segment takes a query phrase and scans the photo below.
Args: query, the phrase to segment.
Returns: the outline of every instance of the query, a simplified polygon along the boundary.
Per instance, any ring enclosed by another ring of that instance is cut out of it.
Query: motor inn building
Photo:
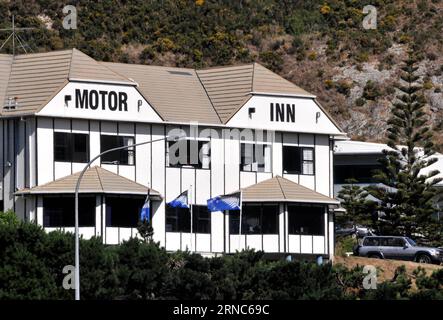
[[[107,149],[150,141],[154,142],[103,155],[87,170],[80,187],[79,216],[80,232],[84,238],[100,236],[106,244],[115,244],[136,235],[140,210],[149,192],[154,239],[170,251],[189,249],[210,256],[250,248],[273,254],[330,258],[334,252],[333,215],[338,203],[334,198],[333,167],[333,147],[336,140],[344,139],[345,135],[312,95],[257,63],[239,66],[213,68],[200,70],[179,68],[98,62],[77,49],[22,55],[0,55],[0,100],[2,104],[0,124],[1,175],[0,210],[14,210],[20,218],[41,225],[47,230],[74,230],[74,189],[79,173],[88,161]],[[208,198],[232,193],[242,190],[242,232],[239,236],[239,211],[208,212],[206,205]],[[192,233],[190,210],[171,208],[166,204],[188,189],[193,210]],[[179,152],[181,162],[174,161]]]

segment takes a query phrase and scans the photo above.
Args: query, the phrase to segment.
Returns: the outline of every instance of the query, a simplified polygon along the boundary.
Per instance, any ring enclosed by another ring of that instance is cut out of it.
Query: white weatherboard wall
[[[223,136],[223,128],[212,127],[214,134],[209,138],[211,146],[211,169],[171,168],[166,165],[166,141],[159,141],[136,148],[135,165],[130,166],[103,164],[98,159],[94,164],[159,191],[164,200],[152,202],[154,238],[169,250],[192,249],[204,253],[232,252],[247,247],[268,252],[283,252],[317,254],[326,254],[333,251],[333,224],[331,215],[325,222],[325,236],[288,235],[286,206],[282,204],[280,210],[278,235],[229,235],[229,216],[217,211],[211,214],[211,234],[195,234],[165,231],[165,204],[192,185],[193,204],[205,205],[208,198],[229,193],[279,175],[326,195],[332,196],[332,159],[329,135],[341,133],[313,99],[290,97],[254,96],[229,120],[228,127],[267,129],[276,133],[270,142],[253,136],[245,139],[251,142],[271,143],[271,172],[241,172],[239,164],[241,143],[239,137]],[[8,137],[18,139],[18,149],[12,160],[13,168],[1,167],[5,171],[3,180],[5,204],[14,205],[12,193],[15,173],[17,186],[24,187],[40,185],[77,172],[83,168],[84,163],[54,162],[54,132],[69,132],[89,134],[90,159],[100,153],[100,136],[104,134],[135,137],[135,143],[165,138],[169,129],[179,128],[179,125],[166,125],[141,95],[134,86],[79,82],[70,82],[39,113],[37,118],[29,118],[25,125],[20,123],[15,130],[13,121],[2,120],[3,145]],[[75,107],[75,89],[124,92],[128,95],[128,111],[111,111],[107,106],[95,110]],[[291,175],[283,173],[282,152],[284,145],[312,147],[315,153],[315,175]],[[97,199],[95,229],[81,230],[85,237],[101,234],[107,243],[114,244],[137,234],[134,228],[110,228],[105,226],[106,218],[105,196]],[[270,103],[295,105],[295,122],[282,122],[270,121]],[[43,217],[42,199],[31,199],[24,204],[18,204],[17,208],[24,212],[23,216],[35,219],[41,224]],[[8,152],[1,157],[7,157],[15,151],[11,142],[4,149]],[[249,107],[255,108],[255,112],[249,115]],[[25,164],[29,164],[25,171],[20,171]],[[71,96],[66,105],[65,96]],[[22,133],[13,135],[18,130]],[[183,129],[188,130],[184,124]]]

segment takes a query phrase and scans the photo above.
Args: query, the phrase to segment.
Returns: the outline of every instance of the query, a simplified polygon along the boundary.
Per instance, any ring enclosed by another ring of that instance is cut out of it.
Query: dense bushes
[[[357,62],[366,62],[370,55],[383,53],[394,42],[415,43],[415,51],[426,51],[432,42],[442,44],[441,28],[443,21],[438,14],[438,3],[428,0],[417,3],[399,0],[365,0],[285,1],[265,0],[261,1],[215,0],[198,1],[192,0],[171,0],[97,1],[87,0],[70,2],[78,8],[78,30],[65,30],[62,26],[64,1],[37,0],[32,2],[22,1],[0,1],[0,28],[10,27],[10,16],[14,14],[19,27],[35,27],[35,29],[22,33],[21,37],[28,41],[33,51],[77,47],[98,60],[162,63],[162,56],[166,53],[173,54],[175,64],[182,66],[220,65],[260,58],[256,52],[269,50],[267,43],[281,36],[302,37],[308,42],[308,48],[320,38],[328,44],[327,54],[332,57],[340,57],[345,50]],[[362,29],[363,7],[369,4],[377,8],[378,22],[376,31]],[[0,40],[6,39],[8,33],[1,33]],[[297,48],[290,48],[288,53],[294,52]],[[304,56],[297,52],[298,59]]]
[[[404,270],[399,270],[399,274],[394,281],[381,284],[378,290],[363,290],[362,279],[364,275],[359,268],[348,270],[343,267],[327,265],[320,266],[305,262],[272,261],[263,259],[263,252],[246,251],[233,255],[205,259],[201,255],[184,252],[168,253],[156,244],[135,239],[131,239],[118,246],[106,246],[101,243],[101,239],[81,240],[81,294],[83,299],[356,299],[388,299],[398,298],[431,299],[442,298],[443,270],[439,271],[428,277],[420,270],[416,271],[417,286],[420,290],[413,293],[409,290],[411,285],[406,276]],[[10,222],[3,219],[0,223],[0,299],[73,299],[73,290],[63,290],[62,282],[65,275],[61,272],[64,266],[73,264],[73,235],[59,232],[46,233],[35,224]]]

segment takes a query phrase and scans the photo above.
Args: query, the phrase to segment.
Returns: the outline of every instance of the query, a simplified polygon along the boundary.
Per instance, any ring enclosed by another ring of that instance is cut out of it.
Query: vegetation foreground
[[[363,288],[363,279],[366,275],[359,266],[348,269],[342,265],[327,264],[320,266],[313,263],[296,261],[291,262],[283,260],[273,261],[263,259],[263,252],[244,251],[236,254],[212,258],[205,258],[200,255],[187,252],[168,253],[156,243],[139,239],[132,239],[115,246],[104,246],[100,238],[93,238],[89,240],[81,240],[80,263],[82,299],[292,299],[326,299],[330,300],[347,299],[443,299],[443,269],[438,269],[428,276],[423,269],[419,268],[410,275],[403,266],[397,269],[393,278],[378,284],[377,289],[367,290]],[[31,223],[18,222],[12,214],[8,215],[2,214],[0,221],[0,299],[74,299],[74,292],[63,288],[62,283],[66,275],[62,271],[66,265],[72,265],[74,260],[74,237],[71,233],[55,232],[47,233],[40,227]],[[414,278],[414,287],[410,278]]]

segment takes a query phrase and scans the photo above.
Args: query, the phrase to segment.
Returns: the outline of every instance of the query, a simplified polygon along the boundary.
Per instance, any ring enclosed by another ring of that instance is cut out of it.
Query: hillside
[[[443,268],[443,266],[436,265],[430,264],[420,264],[415,262],[409,261],[388,260],[380,259],[374,259],[362,257],[356,257],[352,256],[346,257],[336,256],[334,260],[334,264],[342,265],[348,269],[352,269],[358,266],[362,267],[366,265],[370,265],[374,266],[377,270],[377,282],[380,283],[386,281],[391,281],[395,276],[397,268],[404,266],[406,271],[407,276],[410,278],[413,284],[413,288],[415,289],[415,280],[414,271],[419,268],[423,269],[428,276],[434,272]]]
[[[321,103],[332,113],[342,127],[353,138],[374,141],[383,141],[390,104],[395,92],[393,85],[397,80],[399,64],[408,49],[414,50],[421,59],[419,70],[429,104],[429,112],[436,131],[436,143],[443,149],[443,98],[442,94],[443,76],[443,0],[324,0],[320,1],[268,0],[144,0],[71,1],[78,7],[78,30],[63,30],[62,25],[64,1],[37,0],[27,1],[0,0],[0,28],[9,27],[11,15],[15,13],[18,26],[37,28],[20,34],[34,52],[76,47],[98,60],[200,68],[217,65],[236,64],[257,61],[316,95]],[[377,30],[367,30],[362,27],[364,16],[362,9],[367,4],[373,5],[378,9]],[[2,32],[0,39],[6,39],[7,33]]]

